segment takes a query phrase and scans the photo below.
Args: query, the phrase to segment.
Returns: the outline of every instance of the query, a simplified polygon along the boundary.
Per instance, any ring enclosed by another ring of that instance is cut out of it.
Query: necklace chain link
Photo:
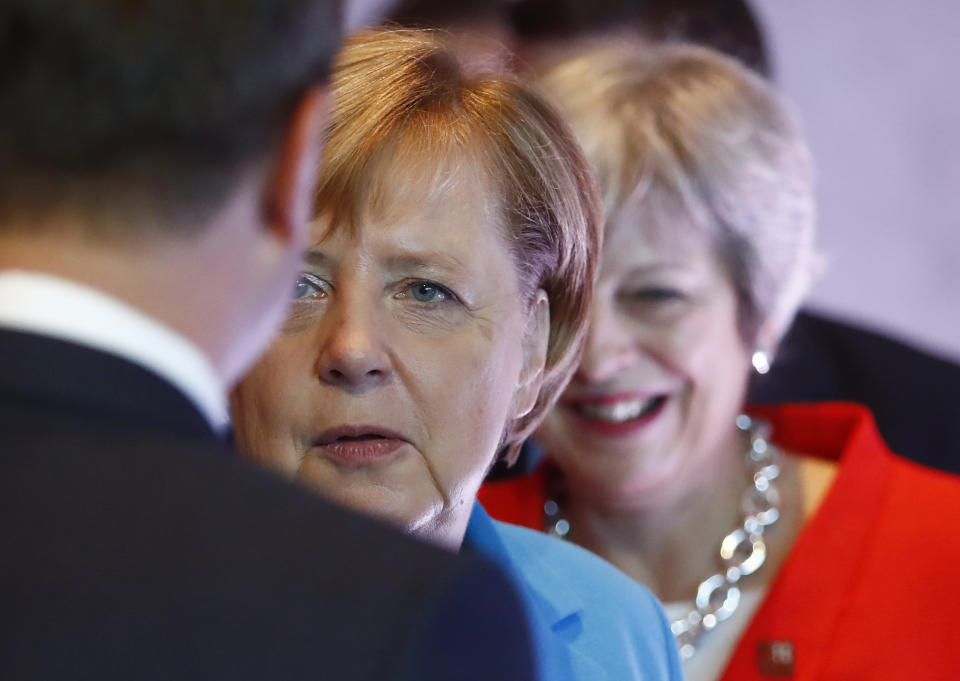
[[[780,513],[780,496],[774,482],[780,474],[780,452],[769,440],[771,429],[769,424],[742,414],[736,418],[736,427],[749,437],[749,447],[745,456],[745,467],[750,483],[743,495],[741,502],[742,521],[720,541],[718,571],[701,582],[697,589],[694,608],[684,617],[675,620],[670,624],[682,658],[687,661],[694,655],[704,636],[733,615],[739,606],[741,593],[739,586],[742,579],[754,573],[764,564],[767,555],[764,532],[779,520]],[[564,517],[556,499],[550,498],[544,505],[544,525],[547,533],[562,539],[568,538],[571,528],[569,520]]]

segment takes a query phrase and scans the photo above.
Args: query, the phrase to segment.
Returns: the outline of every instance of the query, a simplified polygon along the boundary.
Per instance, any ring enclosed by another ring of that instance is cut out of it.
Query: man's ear
[[[544,378],[550,330],[550,316],[548,296],[543,289],[538,289],[527,314],[525,328],[522,341],[522,364],[517,387],[513,398],[512,415],[515,420],[528,414],[535,406]]]
[[[272,235],[284,244],[294,240],[304,244],[312,216],[313,197],[322,150],[322,134],[326,121],[328,93],[326,88],[317,87],[307,91],[296,105],[274,155],[271,177],[264,203],[265,222]]]

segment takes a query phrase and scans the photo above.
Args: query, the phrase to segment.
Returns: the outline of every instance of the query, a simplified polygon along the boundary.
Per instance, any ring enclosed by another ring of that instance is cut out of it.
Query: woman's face
[[[572,483],[612,508],[643,508],[669,502],[709,479],[719,460],[736,442],[735,418],[743,403],[749,371],[749,353],[739,333],[737,300],[730,278],[703,238],[688,221],[677,220],[656,239],[645,237],[636,218],[614,226],[608,235],[591,313],[591,325],[581,365],[557,406],[551,411],[537,435]]]
[[[539,291],[532,306],[523,303],[512,258],[498,228],[472,192],[452,188],[438,199],[391,220],[360,220],[354,235],[335,228],[309,250],[287,325],[267,354],[235,391],[232,402],[238,447],[260,462],[291,475],[336,502],[386,519],[410,531],[453,547],[460,544],[477,490],[498,448],[507,421],[529,411],[536,398],[545,355],[547,302]]]

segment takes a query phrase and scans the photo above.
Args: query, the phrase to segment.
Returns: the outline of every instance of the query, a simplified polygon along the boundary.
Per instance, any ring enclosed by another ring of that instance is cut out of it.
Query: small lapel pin
[[[757,654],[758,666],[762,675],[771,677],[790,678],[794,676],[795,651],[793,642],[782,640],[767,640],[758,642]]]

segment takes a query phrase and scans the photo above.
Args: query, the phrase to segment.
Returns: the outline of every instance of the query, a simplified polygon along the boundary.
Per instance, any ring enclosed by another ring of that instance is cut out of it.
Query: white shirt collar
[[[72,342],[118,356],[154,372],[179,389],[205,416],[218,433],[227,427],[229,420],[225,385],[208,358],[194,343],[133,307],[103,292],[69,280],[45,274],[15,270],[0,271],[0,327],[39,334]]]

